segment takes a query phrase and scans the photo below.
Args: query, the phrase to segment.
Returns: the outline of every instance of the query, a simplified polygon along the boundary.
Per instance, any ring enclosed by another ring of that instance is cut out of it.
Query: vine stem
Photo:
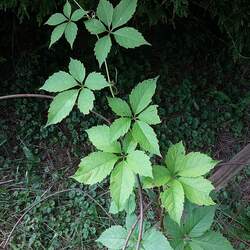
[[[108,67],[108,66],[106,58],[104,61],[105,69],[107,77],[108,83],[111,85],[109,86],[112,97],[115,97],[114,92],[112,88],[112,84],[111,82],[110,75]],[[76,0],[73,0],[73,1],[79,8],[85,12],[86,12]],[[91,19],[91,16],[87,13],[86,15],[89,20]],[[100,39],[98,35],[98,33],[96,36],[98,40]]]
[[[53,99],[54,97],[49,95],[37,94],[16,94],[12,95],[0,96],[0,100],[4,100],[20,98],[34,98],[49,99]],[[100,118],[101,119],[105,121],[106,123],[111,124],[111,122],[105,117],[99,113],[95,111],[91,110],[90,112],[94,114]]]
[[[139,250],[141,241],[142,240],[143,232],[143,225],[144,215],[143,202],[142,187],[139,175],[137,175],[138,186],[139,202],[140,209],[140,213],[139,220],[140,218],[139,231],[137,243],[136,250]]]

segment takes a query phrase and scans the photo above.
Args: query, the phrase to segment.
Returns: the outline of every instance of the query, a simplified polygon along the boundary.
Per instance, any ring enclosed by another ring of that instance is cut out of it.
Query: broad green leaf
[[[103,63],[106,59],[111,49],[112,44],[111,40],[110,35],[106,35],[98,40],[95,45],[94,52],[95,50],[95,55],[99,63],[100,68],[101,67]]]
[[[131,117],[132,115],[130,108],[126,101],[123,100],[119,98],[113,97],[115,98],[109,98],[108,96],[108,103],[110,107],[114,113],[120,116],[124,116]]]
[[[51,104],[48,112],[48,120],[46,126],[46,127],[52,124],[55,124],[60,122],[67,116],[68,116],[71,111],[72,110],[78,95],[79,90],[70,90],[60,93],[56,96],[54,98]]]
[[[100,90],[104,88],[109,86],[109,85],[105,78],[101,73],[93,72],[92,71],[87,77],[85,81],[85,86],[89,88],[89,89],[96,90]]]
[[[63,11],[64,15],[68,18],[70,18],[71,14],[71,6],[69,2],[67,1],[64,6]]]
[[[85,77],[85,68],[83,64],[84,63],[82,63],[78,60],[76,60],[71,58],[69,65],[69,71],[72,76],[78,81],[81,83],[82,83]]]
[[[200,205],[207,205],[207,206],[215,204],[209,195],[210,193],[214,188],[210,181],[202,177],[190,178],[184,177],[180,177],[179,180],[182,184],[185,194],[188,200],[189,200],[193,203]]]
[[[158,77],[157,78],[149,79],[144,81],[140,83],[134,88],[129,96],[129,100],[134,114],[137,114],[147,107],[152,100],[152,98],[155,92],[156,86],[156,84]]]
[[[78,9],[74,11],[71,17],[71,20],[75,22],[78,21],[85,16],[88,12],[81,9]]]
[[[184,238],[184,233],[183,228],[176,223],[173,219],[171,219],[169,215],[164,217],[164,227],[166,230],[168,236],[173,239],[179,240]]]
[[[84,23],[87,30],[92,34],[96,35],[102,33],[106,31],[106,27],[102,24],[102,22],[97,19],[91,19],[84,22]]]
[[[213,222],[215,211],[215,206],[209,206],[207,207],[200,207],[193,209],[193,210],[189,215],[188,213],[187,218],[185,221],[184,227],[185,233],[189,235],[189,237],[198,237],[202,235],[207,231],[209,230]]]
[[[119,158],[119,157],[111,153],[101,152],[94,152],[89,155],[81,160],[79,167],[77,171],[73,176],[74,179],[81,183],[92,185],[102,181],[103,179],[109,175],[114,167],[115,164]]]
[[[113,6],[109,1],[105,0],[100,0],[99,5],[98,3],[97,11],[96,13],[100,20],[109,27],[110,27],[112,21],[113,13]]]
[[[73,48],[73,44],[76,38],[78,29],[76,24],[75,23],[70,21],[67,25],[65,31],[65,37],[69,44],[70,44],[71,48]]]
[[[218,161],[213,160],[212,158],[204,154],[197,152],[191,152],[184,157],[182,161],[181,161],[178,163],[182,166],[178,166],[179,171],[178,172],[179,175],[185,177],[197,177],[203,175],[207,173],[212,169],[213,169],[218,162]]]
[[[52,31],[50,44],[49,47],[49,48],[56,42],[61,38],[66,28],[67,24],[68,23],[63,23],[55,27],[53,31]]]
[[[122,249],[123,245],[124,246],[128,232],[124,228],[118,225],[115,226],[112,226],[108,229],[104,231],[101,235],[96,241],[101,243],[106,247],[109,249]]]
[[[173,219],[176,223],[180,224],[181,217],[183,212],[184,204],[184,191],[182,185],[179,181],[175,180],[173,180],[169,185],[171,186],[160,195],[162,204],[167,210],[171,219]]]
[[[125,207],[120,207],[120,209],[118,209],[114,201],[112,199],[109,211],[109,213],[114,214],[116,214],[124,210],[125,210],[128,215],[132,214],[135,210],[136,206],[135,198],[135,194],[133,193],[132,193],[126,202],[124,206]]]
[[[60,92],[74,87],[78,85],[74,78],[69,74],[63,71],[58,71],[60,72],[55,73],[48,78],[44,84],[40,89],[45,90],[49,92]]]
[[[137,151],[130,152],[127,156],[126,161],[127,163],[127,167],[136,174],[137,174],[141,175],[139,176],[152,177],[152,167],[149,156],[147,156],[143,151],[135,150]]]
[[[132,17],[135,12],[137,4],[137,0],[121,0],[119,4],[114,8],[114,11],[112,23],[112,28],[114,29],[128,22]]]
[[[183,162],[182,161],[182,159],[185,154],[185,148],[182,142],[182,141],[174,145],[171,145],[170,148],[169,148],[165,158],[165,162],[167,167],[173,175],[177,173],[179,169],[176,166],[181,167],[181,164],[178,164],[179,161]]]
[[[166,184],[171,180],[171,176],[169,171],[165,166],[155,165],[152,167],[153,173],[153,178],[150,178],[148,177],[143,180],[143,187],[146,188],[160,187]]]
[[[127,153],[129,153],[135,150],[137,146],[137,142],[135,142],[131,132],[130,130],[126,135],[122,143],[124,152]]]
[[[92,91],[86,88],[83,88],[80,92],[78,99],[78,107],[81,112],[86,115],[89,114],[92,109],[93,109],[95,97]]]
[[[208,232],[202,236],[197,238],[192,238],[191,242],[189,244],[192,250],[233,250],[233,248],[229,241],[219,233],[217,232],[209,231],[211,232]]]
[[[67,19],[63,14],[59,13],[56,13],[54,14],[49,18],[45,24],[49,25],[54,26],[58,25],[66,21]]]
[[[96,126],[91,128],[87,130],[86,131],[90,140],[96,148],[105,152],[116,153],[120,153],[121,151],[121,147],[119,143],[117,142],[111,142],[110,129],[108,126],[104,125],[100,126]]]
[[[150,125],[153,125],[161,123],[161,121],[158,115],[157,110],[158,105],[150,105],[149,107],[145,109],[142,113],[140,113],[138,117],[140,120],[145,122]]]
[[[126,162],[124,161],[123,161],[118,164],[112,172],[110,180],[110,189],[112,198],[114,201],[118,209],[119,209],[124,206],[127,200],[131,194],[132,194],[135,183],[135,176],[133,172],[129,169]]]
[[[139,31],[131,27],[125,27],[113,32],[113,34],[117,43],[121,46],[128,49],[129,48],[133,48],[138,47],[142,45],[149,45],[151,44],[147,42]]]
[[[154,228],[151,228],[145,233],[143,238],[142,245],[144,250],[173,250],[169,243],[167,239],[162,233],[158,231]]]
[[[127,133],[129,129],[131,124],[131,120],[130,118],[126,118],[122,117],[122,118],[117,119],[111,124],[110,128],[111,136],[111,140],[114,141],[123,136]]]
[[[159,146],[157,137],[153,129],[147,124],[141,121],[136,121],[132,129],[132,134],[135,141],[138,142],[143,149],[149,152],[160,156]]]

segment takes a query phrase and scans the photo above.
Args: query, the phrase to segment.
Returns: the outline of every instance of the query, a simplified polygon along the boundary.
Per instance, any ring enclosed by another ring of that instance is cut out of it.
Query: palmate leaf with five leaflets
[[[74,22],[78,21],[82,18],[87,14],[87,11],[81,10],[83,9],[78,9],[72,13],[72,9],[70,4],[67,0],[64,6],[63,10],[63,14],[61,13],[56,13],[51,16],[47,21],[45,24],[52,26],[56,26],[52,32],[51,37],[51,39],[49,47],[50,47],[61,38],[63,34],[65,34],[65,38],[69,43],[71,47],[72,48],[73,48],[73,44],[75,40],[77,33],[78,29],[76,24]]]
[[[125,48],[134,48],[143,45],[150,45],[139,31],[131,27],[125,27],[118,29],[117,28],[123,25],[129,21],[132,17],[136,9],[137,4],[137,0],[121,0],[119,4],[114,8],[112,4],[107,0],[100,0],[96,10],[97,17],[89,20],[85,22],[85,26],[90,33],[94,35],[98,35],[106,31],[109,34],[99,38],[95,45],[95,55],[100,67],[105,61],[112,47],[112,43],[110,35],[112,34],[119,45]]]
[[[170,216],[179,225],[183,210],[184,196],[193,203],[200,205],[213,205],[215,204],[211,198],[210,193],[214,188],[210,181],[201,176],[205,174],[217,164],[217,161],[211,160],[213,159],[204,154],[193,152],[185,155],[185,149],[181,141],[180,143],[170,146],[165,158],[165,162],[167,166],[165,171],[163,166],[157,170],[163,174],[161,176],[154,174],[155,179],[146,178],[144,181],[144,188],[149,188],[154,187],[165,186],[165,189],[161,196],[162,205],[166,208]]]
[[[48,121],[47,126],[59,122],[67,116],[72,109],[78,97],[77,105],[80,111],[84,114],[88,114],[93,109],[95,97],[92,90],[100,90],[104,88],[109,86],[104,76],[97,72],[93,72],[88,75],[84,84],[85,74],[85,67],[81,61],[70,58],[69,69],[70,74],[66,72],[62,71],[55,73],[51,76],[48,79],[40,89],[45,90],[51,92],[59,92],[67,90],[77,87],[79,89],[73,89],[77,94],[72,97],[66,94],[60,95],[52,102],[49,112],[49,117]],[[68,96],[69,100],[65,100]],[[59,108],[61,104],[62,108]],[[63,107],[66,107],[64,111]],[[64,98],[62,101],[62,97]],[[74,103],[71,102],[74,101]]]
[[[134,88],[129,96],[129,99],[132,110],[130,108],[128,104],[123,100],[119,98],[108,98],[108,103],[112,110],[118,115],[122,117],[114,122],[111,126],[111,130],[113,130],[113,139],[115,140],[124,135],[128,132],[130,125],[132,120],[136,120],[132,126],[132,132],[131,134],[135,142],[140,144],[143,149],[151,153],[155,154],[160,155],[159,145],[157,137],[153,129],[149,125],[157,124],[161,121],[157,113],[157,105],[152,105],[148,106],[152,101],[152,97],[155,92],[157,78],[149,79],[144,81],[140,83]]]

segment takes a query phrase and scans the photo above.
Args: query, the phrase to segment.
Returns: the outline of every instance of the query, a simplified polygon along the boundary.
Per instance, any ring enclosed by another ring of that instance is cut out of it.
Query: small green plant
[[[52,32],[50,46],[57,42],[64,34],[72,49],[77,33],[77,26],[75,22],[83,18],[86,29],[98,38],[94,50],[100,69],[104,65],[107,79],[100,73],[95,72],[89,73],[85,80],[85,67],[79,60],[71,59],[69,65],[69,73],[60,71],[50,76],[41,89],[51,92],[60,92],[50,104],[47,126],[58,123],[70,114],[76,102],[80,111],[85,115],[92,112],[102,118],[107,124],[97,125],[86,130],[89,139],[97,150],[82,159],[78,169],[72,178],[83,184],[92,185],[102,181],[110,176],[110,191],[112,200],[110,212],[117,213],[125,210],[127,214],[125,227],[115,225],[103,232],[97,241],[109,249],[142,249],[146,250],[157,249],[194,249],[223,249],[228,250],[233,249],[229,242],[220,234],[209,230],[213,220],[214,210],[214,202],[210,196],[213,186],[204,176],[218,163],[207,155],[197,152],[186,153],[182,142],[170,147],[163,160],[156,132],[152,126],[162,123],[158,114],[157,105],[152,104],[152,99],[155,93],[158,77],[142,81],[131,92],[127,101],[115,96],[113,91],[114,85],[108,69],[107,58],[112,47],[113,39],[121,46],[127,49],[149,44],[138,30],[128,26],[123,27],[132,17],[136,10],[137,0],[122,0],[115,8],[108,0],[100,0],[96,13],[91,12],[82,9],[76,0],[73,2],[80,8],[72,12],[71,4],[67,1],[62,13],[56,13],[50,17],[46,24],[56,26]],[[159,206],[166,210],[163,214],[165,225],[159,230],[144,219],[143,189],[160,188],[160,201]],[[117,117],[112,123],[102,115],[93,111],[95,97],[93,91],[101,90],[107,87],[110,89],[111,97],[107,97],[108,105]],[[184,208],[187,200],[196,205],[210,207],[199,207],[187,212]],[[139,216],[135,216],[135,193],[138,189]]]

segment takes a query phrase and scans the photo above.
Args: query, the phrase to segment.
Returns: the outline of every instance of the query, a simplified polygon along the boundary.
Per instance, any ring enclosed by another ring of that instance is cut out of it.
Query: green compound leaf
[[[135,150],[137,146],[137,141],[136,143],[132,135],[131,131],[129,131],[126,135],[122,143],[123,144],[123,148],[124,152],[128,154],[129,153]]]
[[[69,71],[72,76],[78,81],[81,83],[82,83],[85,77],[85,68],[83,64],[84,63],[82,63],[78,60],[72,59],[71,57],[69,65]]]
[[[109,85],[105,78],[101,73],[93,72],[87,76],[85,83],[85,86],[92,90],[100,90],[104,88],[109,86]]]
[[[182,160],[182,157],[185,156],[185,148],[182,142],[182,141],[174,145],[170,146],[170,148],[169,148],[165,158],[165,162],[167,167],[173,175],[177,173],[179,169],[176,167],[179,165],[179,167],[181,167],[181,163],[180,165],[178,163],[178,161]]]
[[[130,108],[126,101],[123,100],[119,98],[113,97],[115,98],[112,98],[108,97],[108,104],[114,113],[120,116],[124,116],[131,117],[132,115]]]
[[[207,205],[207,206],[215,204],[209,195],[210,193],[214,188],[210,181],[202,177],[190,178],[184,177],[180,177],[179,180],[182,184],[185,194],[188,200],[198,205]]]
[[[147,156],[143,151],[135,150],[137,151],[130,152],[127,156],[126,160],[127,164],[127,167],[136,174],[138,174],[141,176],[149,177],[153,177],[152,172],[152,167],[149,156]]]
[[[134,88],[129,96],[129,100],[134,114],[137,114],[147,107],[152,100],[153,95],[154,95],[156,87],[156,83],[158,79],[158,76],[157,78],[149,79],[144,81],[140,83]]]
[[[96,35],[102,33],[106,31],[106,27],[102,24],[102,22],[97,19],[91,19],[84,22],[86,28],[91,34]]]
[[[56,13],[54,14],[49,18],[45,24],[49,25],[54,26],[58,25],[66,21],[67,21],[67,19],[63,14],[59,13]]]
[[[71,20],[75,22],[78,21],[84,17],[88,12],[81,9],[78,9],[74,11],[71,17]]]
[[[109,249],[122,249],[125,243],[127,235],[127,230],[125,230],[122,226],[116,225],[118,226],[112,226],[108,229],[104,231],[101,235],[96,241],[101,243],[106,247]]]
[[[61,35],[63,35],[67,25],[67,23],[63,23],[55,27],[53,31],[52,31],[50,44],[49,47],[49,48],[63,36]]]
[[[145,122],[150,125],[155,125],[161,123],[161,121],[158,115],[157,110],[158,105],[150,105],[149,107],[145,109],[142,113],[139,114],[138,119],[140,119],[140,120]]]
[[[110,27],[112,21],[113,13],[113,6],[109,1],[105,0],[100,0],[100,1],[97,8],[97,15],[100,20],[109,27]]]
[[[207,207],[198,207],[192,210],[192,212],[188,214],[186,221],[185,219],[184,227],[185,233],[190,237],[199,237],[209,230],[213,222],[215,213],[215,206],[209,206]]]
[[[135,195],[136,194],[132,193],[129,198],[126,202],[124,206],[125,207],[120,207],[120,209],[118,209],[114,201],[112,199],[109,211],[109,213],[114,214],[116,214],[123,211],[124,209],[128,215],[130,215],[134,212],[136,207]]]
[[[75,23],[70,21],[67,25],[65,31],[65,37],[69,44],[70,44],[71,48],[73,48],[73,44],[76,38],[77,33],[78,29],[76,24]]]
[[[67,116],[68,116],[71,111],[72,110],[78,95],[79,90],[70,90],[60,93],[56,96],[55,97],[50,105],[48,116],[48,120],[46,126],[46,127],[52,124],[55,124],[60,122]]]
[[[94,50],[95,54],[96,57],[99,63],[100,68],[101,67],[103,63],[106,59],[111,49],[112,45],[112,44],[111,40],[110,35],[107,35],[101,38],[96,42]]]
[[[63,11],[64,15],[68,18],[70,18],[71,14],[71,6],[69,2],[67,1],[64,6]]]
[[[130,127],[131,123],[131,119],[129,118],[118,118],[120,119],[116,119],[111,125],[110,128],[111,136],[111,140],[114,141],[123,136],[127,133]]]
[[[152,167],[153,173],[153,178],[150,178],[148,177],[143,180],[143,187],[145,188],[149,188],[160,187],[166,184],[171,180],[171,176],[169,171],[165,166],[155,165]]]
[[[60,72],[55,73],[51,76],[48,79],[40,89],[43,90],[45,90],[49,92],[60,92],[74,87],[78,85],[74,78],[69,74],[63,71],[58,71]]]
[[[143,238],[142,245],[144,250],[173,250],[169,243],[167,239],[161,232],[156,230],[155,228],[152,228],[147,231],[146,231],[144,236]]]
[[[117,142],[112,142],[111,139],[110,129],[108,126],[104,125],[100,126],[96,126],[91,128],[87,130],[86,131],[90,140],[92,143],[96,148],[105,152],[116,153],[120,153],[121,151],[121,147],[119,143]]]
[[[137,0],[122,0],[114,9],[112,24],[112,29],[114,29],[121,26],[126,23],[131,19],[135,12],[137,4]]]
[[[217,232],[209,231],[211,232],[208,232],[202,236],[197,238],[192,238],[191,242],[189,244],[191,250],[232,250],[234,249],[228,240],[219,233]]]
[[[184,157],[182,161],[179,162],[180,166],[178,167],[179,171],[178,172],[179,175],[185,177],[197,177],[203,175],[207,173],[217,165],[218,161],[213,160],[212,158],[204,154],[197,152],[191,152]]]
[[[135,183],[135,176],[133,172],[129,169],[126,162],[122,161],[122,162],[118,163],[114,170],[112,171],[110,181],[110,189],[112,198],[117,206],[118,210],[123,207],[125,206],[126,202],[130,196],[132,194]]]
[[[86,88],[83,88],[80,92],[78,99],[78,107],[81,112],[86,115],[90,113],[90,112],[93,108],[94,107],[94,103],[95,97],[92,91]]]
[[[127,49],[129,48],[133,48],[138,47],[142,45],[150,45],[144,38],[142,34],[137,30],[131,27],[125,27],[113,32],[113,34],[117,43],[121,46]]]
[[[175,180],[173,180],[169,185],[171,186],[160,195],[162,204],[167,210],[169,214],[169,215],[174,221],[180,225],[180,222],[183,211],[184,205],[184,191],[182,185],[179,181]]]
[[[118,161],[119,157],[111,153],[101,152],[94,152],[89,155],[81,160],[81,162],[77,171],[72,177],[73,178],[77,181],[81,183],[92,185],[102,181],[103,179],[109,175],[114,167],[115,163]]]
[[[132,134],[135,141],[138,142],[143,149],[149,152],[160,156],[159,145],[157,137],[154,131],[147,123],[140,121],[136,121],[132,129]]]

